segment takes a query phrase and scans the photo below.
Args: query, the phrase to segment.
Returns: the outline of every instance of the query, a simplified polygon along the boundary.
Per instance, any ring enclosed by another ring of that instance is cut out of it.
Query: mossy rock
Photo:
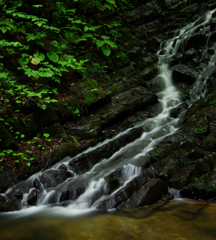
[[[92,79],[88,79],[90,80],[86,80],[85,82],[80,82],[80,84],[79,84],[81,88],[90,88],[91,89],[98,88],[98,84],[96,80]]]
[[[214,167],[213,163],[211,159],[203,158],[205,159],[200,159],[196,162],[193,173],[191,177],[192,182],[193,181],[196,180],[196,179],[201,177],[206,174],[210,174],[212,171]]]
[[[58,116],[61,121],[65,121],[69,118],[73,118],[73,120],[76,116],[75,111],[78,109],[81,113],[82,107],[82,101],[77,97],[72,97],[68,99],[67,100],[58,102],[56,105],[56,107],[58,111]]]
[[[51,152],[48,152],[45,160],[47,160],[52,165],[58,162],[64,158],[64,157],[69,156],[74,156],[76,155],[78,151],[77,152],[77,147],[75,143],[71,142],[69,143],[64,143],[60,145],[57,149]]]
[[[84,95],[85,101],[84,100],[85,105],[89,106],[94,103],[97,102],[102,99],[106,97],[106,94],[102,91],[99,89],[94,89],[96,90],[91,90],[87,91]]]

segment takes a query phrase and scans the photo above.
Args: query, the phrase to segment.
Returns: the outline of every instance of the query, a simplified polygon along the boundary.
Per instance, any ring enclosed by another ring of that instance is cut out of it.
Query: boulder
[[[66,180],[68,178],[70,178],[74,176],[71,172],[59,169],[57,170],[51,169],[46,171],[41,175],[40,180],[43,184],[45,188],[55,187]]]
[[[117,206],[117,209],[129,208],[133,208],[140,207],[148,205],[155,203],[160,200],[163,196],[167,194],[168,190],[167,185],[165,182],[160,179],[155,178],[150,180],[137,191],[129,198],[128,199]]]

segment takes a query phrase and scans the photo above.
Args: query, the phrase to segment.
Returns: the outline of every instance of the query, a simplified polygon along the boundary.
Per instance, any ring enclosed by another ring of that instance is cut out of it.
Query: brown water
[[[174,239],[188,239],[192,240],[205,239],[216,239],[216,204],[204,202],[186,201],[182,202],[175,201],[165,204],[155,204],[149,207],[140,209],[134,209],[109,212],[95,212],[76,217],[71,217],[69,211],[67,216],[60,214],[50,214],[50,210],[24,217],[14,217],[14,215],[0,215],[0,239],[5,240],[9,239],[36,240],[54,239],[63,240],[81,239],[108,240],[112,240],[143,239],[147,240]]]

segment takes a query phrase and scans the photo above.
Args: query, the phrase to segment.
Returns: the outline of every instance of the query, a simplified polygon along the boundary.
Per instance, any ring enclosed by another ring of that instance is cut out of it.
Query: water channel
[[[181,201],[175,201],[165,204],[160,203],[147,207],[141,209],[98,211],[97,206],[109,196],[103,195],[94,201],[92,200],[97,192],[106,191],[106,184],[105,177],[112,172],[122,167],[122,179],[123,183],[113,194],[124,186],[132,179],[141,173],[141,168],[134,164],[141,156],[144,157],[162,141],[166,137],[177,131],[180,126],[180,120],[183,113],[176,118],[170,117],[170,111],[176,108],[182,104],[180,91],[172,84],[172,73],[169,67],[169,59],[176,54],[186,38],[193,35],[194,31],[209,22],[215,10],[208,12],[201,18],[177,31],[174,37],[162,43],[158,54],[158,75],[155,80],[161,90],[158,94],[159,102],[156,110],[158,113],[156,116],[136,125],[134,128],[142,126],[144,131],[140,138],[122,148],[107,159],[103,159],[87,172],[68,179],[63,183],[55,187],[49,188],[44,188],[43,192],[37,202],[36,207],[29,206],[27,202],[28,196],[31,192],[31,187],[25,190],[22,202],[22,210],[15,212],[4,213],[0,215],[0,239],[82,239],[171,239],[216,239],[214,215],[216,212],[216,206],[207,202]],[[85,183],[86,190],[77,198],[71,200],[67,207],[51,206],[50,203],[59,204],[62,194],[61,189],[81,181]],[[205,83],[212,72],[212,66],[214,67],[215,58],[214,54],[207,66],[199,76],[190,93],[191,97],[191,102],[200,98],[205,94]],[[52,169],[58,169],[63,164],[68,167],[68,171],[72,171],[68,166],[73,159],[71,158],[65,158],[59,163],[52,167]],[[76,158],[85,153],[90,152],[113,140],[109,139],[89,149],[73,158]],[[26,186],[31,186],[35,179],[39,179],[41,172],[26,180]],[[128,129],[113,138],[115,139],[131,130]],[[5,194],[9,194],[14,188],[10,188]],[[121,161],[114,160],[121,158]]]

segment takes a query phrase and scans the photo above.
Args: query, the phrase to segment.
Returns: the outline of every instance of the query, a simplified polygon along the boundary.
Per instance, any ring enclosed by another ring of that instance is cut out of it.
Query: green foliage
[[[107,73],[107,66],[98,63],[98,56],[102,55],[105,58],[116,54],[117,44],[120,40],[119,30],[121,26],[120,22],[115,19],[107,21],[99,17],[108,12],[112,12],[116,13],[130,4],[130,0],[123,0],[119,1],[111,0],[71,0],[55,1],[51,0],[40,2],[35,1],[31,2],[24,0],[0,0],[1,15],[0,18],[0,92],[4,110],[13,114],[4,114],[0,115],[0,120],[14,137],[17,144],[24,140],[30,144],[38,142],[37,138],[32,141],[28,141],[27,137],[22,133],[18,132],[14,125],[14,114],[17,116],[19,112],[18,119],[26,126],[25,118],[22,117],[22,111],[30,106],[34,110],[38,108],[45,110],[48,104],[55,104],[57,110],[65,117],[70,116],[75,117],[79,117],[82,112],[83,102],[75,97],[58,101],[56,97],[60,91],[59,84],[63,81],[73,83],[75,73],[79,73],[82,77],[91,76],[91,79],[84,82],[79,79],[81,87],[88,90],[84,95],[84,104],[88,106],[99,99],[105,97],[105,93],[99,89],[98,81],[104,82],[111,81]],[[34,159],[28,157],[31,153],[27,151],[21,155],[14,155],[11,151],[1,152],[0,157],[13,156],[18,158],[14,161],[18,163],[21,159],[25,161],[27,166],[30,166],[30,161]],[[43,135],[48,142],[48,136]]]
[[[73,140],[76,145],[77,147],[78,145],[78,140],[73,136],[71,136]]]
[[[194,128],[194,131],[199,134],[205,133],[207,130],[205,127],[196,128],[198,127]]]

